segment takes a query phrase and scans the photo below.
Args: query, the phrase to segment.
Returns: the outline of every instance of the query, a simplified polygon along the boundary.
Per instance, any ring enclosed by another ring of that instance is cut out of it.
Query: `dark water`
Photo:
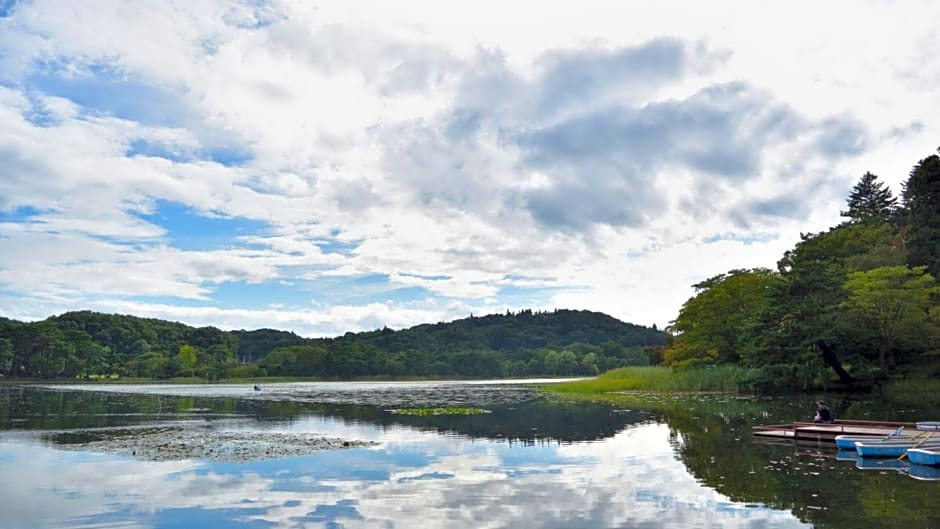
[[[578,403],[546,398],[529,386],[516,384],[420,383],[307,383],[266,386],[259,394],[244,386],[0,387],[0,529],[29,528],[129,527],[170,528],[259,527],[391,528],[482,527],[505,528],[684,527],[781,528],[801,527],[890,528],[940,528],[940,469],[888,462],[876,466],[824,447],[764,444],[752,440],[751,425],[802,419],[812,414],[812,399],[766,399],[719,396],[676,397],[651,395],[625,397],[617,403]],[[185,428],[195,425],[228,431],[303,432],[374,442],[372,447],[318,451],[305,455],[236,462],[191,459],[160,461],[83,449],[75,443],[112,436],[132,436],[168,425]],[[931,410],[846,398],[835,402],[839,416],[876,419],[930,420]],[[470,406],[491,411],[481,415],[408,416],[390,412],[396,408]]]

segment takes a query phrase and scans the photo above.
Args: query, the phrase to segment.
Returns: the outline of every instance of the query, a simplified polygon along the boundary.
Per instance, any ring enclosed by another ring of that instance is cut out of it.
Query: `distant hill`
[[[178,322],[86,311],[70,312],[41,321],[25,323],[0,317],[0,372],[8,376],[45,378],[112,375],[161,378],[190,375],[211,378],[274,375],[288,375],[342,378],[365,376],[470,376],[487,377],[533,375],[588,374],[624,365],[644,365],[665,342],[665,335],[656,329],[630,324],[598,312],[563,310],[542,313],[525,310],[516,313],[471,317],[445,323],[420,325],[399,331],[389,329],[347,334],[334,338],[305,339],[293,333],[271,329],[223,331],[214,327],[192,327]]]

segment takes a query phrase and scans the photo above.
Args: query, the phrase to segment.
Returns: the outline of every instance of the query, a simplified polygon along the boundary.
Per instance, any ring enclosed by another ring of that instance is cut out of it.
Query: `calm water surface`
[[[733,528],[866,527],[940,528],[940,469],[859,460],[824,447],[763,444],[751,439],[752,424],[800,419],[812,414],[811,397],[806,402],[720,396],[676,397],[650,395],[630,396],[617,403],[573,403],[543,397],[530,385],[519,383],[414,383],[303,383],[266,385],[260,394],[236,385],[0,386],[0,528],[146,527],[151,528],[217,527],[432,528],[442,527],[545,528],[628,528],[729,527]],[[196,459],[157,461],[79,449],[65,444],[90,432],[99,435],[164,424],[210,426],[224,431],[299,432],[376,442],[373,446],[235,463]],[[930,412],[847,398],[836,403],[837,413],[858,418],[935,419]],[[468,416],[403,416],[390,411],[400,407],[481,406],[492,413]]]

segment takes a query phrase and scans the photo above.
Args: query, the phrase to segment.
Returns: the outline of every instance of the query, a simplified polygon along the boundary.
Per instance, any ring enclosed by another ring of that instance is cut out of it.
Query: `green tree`
[[[753,330],[759,314],[767,303],[770,285],[778,279],[778,275],[770,270],[758,268],[750,270],[733,270],[725,274],[720,274],[694,285],[696,294],[683,305],[676,319],[670,324],[669,331],[673,334],[672,343],[663,353],[666,363],[676,366],[692,365],[699,363],[735,363],[752,352],[754,348]]]
[[[907,264],[912,267],[927,266],[930,273],[936,277],[940,272],[940,156],[931,155],[917,163],[912,170],[909,179],[905,182],[902,194],[907,228],[905,240],[908,252]]]
[[[794,249],[787,251],[778,264],[781,280],[772,286],[769,301],[761,315],[757,331],[759,353],[749,358],[749,364],[760,369],[755,380],[759,387],[790,390],[826,384],[830,368],[844,384],[853,382],[855,378],[843,364],[847,361],[857,367],[864,366],[864,362],[854,362],[859,345],[870,339],[867,329],[854,319],[846,316],[842,304],[850,294],[844,287],[849,273],[902,264],[905,256],[899,236],[889,223],[866,222],[840,225],[824,233],[804,235]]]
[[[866,172],[852,190],[847,200],[848,210],[839,213],[844,217],[848,217],[854,222],[878,221],[885,222],[891,220],[897,210],[897,199],[892,194],[891,190],[883,185],[873,173]]]
[[[176,357],[181,369],[185,371],[188,371],[190,376],[194,376],[195,372],[194,371],[197,359],[197,352],[196,348],[188,344],[184,344],[180,346],[179,351]]]
[[[0,338],[0,373],[9,372],[12,366],[13,356],[13,350],[12,341],[7,338]]]
[[[875,333],[878,364],[882,370],[895,363],[895,350],[902,341],[912,342],[915,348],[923,350],[928,345],[924,342],[931,334],[931,324],[928,312],[931,296],[940,292],[940,288],[924,266],[913,268],[902,266],[892,266],[850,273],[844,287],[850,292],[850,297],[841,305],[848,309],[858,312]]]

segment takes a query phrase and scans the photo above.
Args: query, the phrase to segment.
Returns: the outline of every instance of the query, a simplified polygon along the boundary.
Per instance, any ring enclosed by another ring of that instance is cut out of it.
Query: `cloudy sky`
[[[819,231],[837,223],[849,189],[869,169],[898,191],[911,166],[940,146],[940,6],[934,2],[577,2],[505,2],[252,0],[236,1],[0,0],[0,316],[36,320],[68,310],[92,309],[232,328],[274,327],[316,337],[387,326],[396,328],[512,309],[591,308],[634,323],[666,325],[692,292],[691,283],[732,268],[773,265],[803,232]]]

